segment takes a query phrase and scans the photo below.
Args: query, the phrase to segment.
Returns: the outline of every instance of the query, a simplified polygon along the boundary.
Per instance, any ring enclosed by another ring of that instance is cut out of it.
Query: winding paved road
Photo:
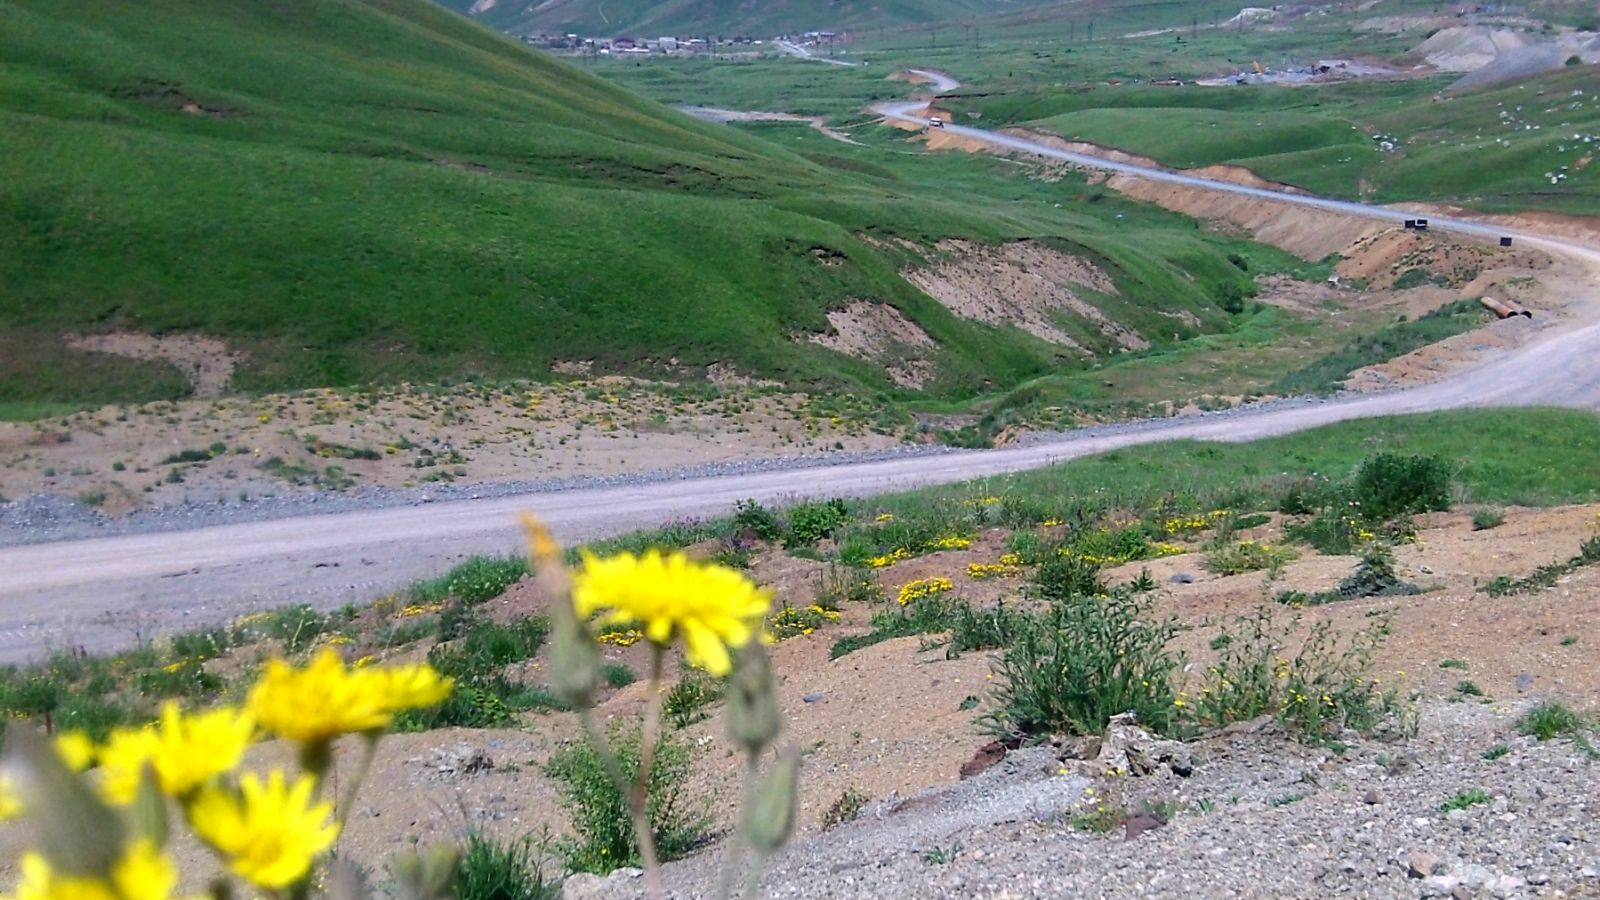
[[[1243,442],[1354,418],[1472,406],[1548,404],[1600,409],[1600,321],[1540,322],[1513,319],[1495,327],[1534,329],[1521,349],[1457,376],[1413,389],[1332,402],[1163,421],[1142,429],[1102,436],[1071,436],[1031,446],[786,471],[428,504],[159,533],[69,541],[0,549],[0,660],[17,660],[68,644],[101,650],[160,632],[218,622],[264,606],[300,601],[328,607],[363,600],[439,571],[468,554],[519,552],[516,513],[534,509],[568,542],[619,533],[684,517],[726,513],[739,498],[778,501],[806,496],[863,495],[1034,468],[1123,446],[1182,438]],[[1020,151],[1127,174],[1388,221],[1411,217],[1398,211],[1315,197],[1290,195],[1099,159],[969,127],[945,125],[953,133]],[[1434,217],[1433,228],[1475,236],[1507,236],[1585,261],[1592,287],[1600,296],[1600,248],[1538,234]],[[907,102],[881,108],[888,118],[927,124],[912,111],[926,104]],[[926,71],[938,91],[956,86],[947,76]]]

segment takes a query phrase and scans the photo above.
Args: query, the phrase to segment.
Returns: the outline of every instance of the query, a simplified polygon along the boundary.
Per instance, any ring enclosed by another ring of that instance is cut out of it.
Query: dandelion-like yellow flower
[[[392,668],[370,667],[347,668],[335,650],[324,647],[305,668],[297,668],[282,660],[271,660],[249,696],[248,707],[263,727],[275,734],[307,745],[323,743],[343,734],[373,732],[389,727],[397,711],[433,705],[448,696],[452,682],[425,665]]]
[[[248,713],[229,707],[186,716],[176,702],[169,701],[163,705],[158,723],[137,729],[120,729],[114,732],[99,753],[102,772],[102,788],[107,800],[119,804],[132,803],[137,793],[142,773],[147,762],[154,768],[160,788],[170,796],[185,796],[206,781],[235,767],[252,739],[255,728],[254,718]]]
[[[289,785],[282,770],[273,770],[264,782],[252,772],[241,777],[238,794],[215,786],[204,789],[189,807],[189,819],[196,834],[227,857],[229,870],[262,888],[279,889],[295,883],[306,875],[316,857],[333,845],[340,829],[331,820],[333,804],[313,798],[315,783],[311,777],[302,775]]]
[[[375,669],[369,672],[382,687],[385,704],[393,711],[428,707],[438,704],[449,696],[453,683],[452,679],[443,677],[428,664],[415,664]]]
[[[70,876],[55,872],[44,857],[36,853],[27,853],[20,858],[21,878],[15,890],[14,900],[168,900],[177,881],[177,871],[171,860],[148,839],[141,839],[130,845],[114,865],[109,878],[86,876]]]
[[[650,641],[664,647],[679,635],[683,639],[687,662],[719,677],[731,672],[730,647],[742,647],[756,636],[771,606],[771,596],[735,569],[692,561],[681,552],[666,556],[654,549],[642,556],[625,553],[602,559],[588,552],[582,554],[584,569],[573,578],[573,602],[578,615],[585,618],[600,612],[604,623],[638,623]]]

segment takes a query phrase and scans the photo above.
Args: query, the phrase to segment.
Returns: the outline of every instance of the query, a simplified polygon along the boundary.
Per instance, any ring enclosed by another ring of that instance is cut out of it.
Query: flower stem
[[[742,824],[733,832],[721,869],[716,896],[722,900],[729,900],[736,896],[734,886],[747,846]],[[754,800],[759,767],[759,754],[749,753],[743,779],[743,803],[741,813],[747,814]]]
[[[655,899],[663,896],[660,868],[649,813],[649,787],[657,748],[659,743],[662,708],[661,684],[663,674],[665,650],[660,644],[652,644],[651,669],[646,710],[640,740],[639,763],[631,793],[630,802],[635,835],[644,869],[647,895]]]

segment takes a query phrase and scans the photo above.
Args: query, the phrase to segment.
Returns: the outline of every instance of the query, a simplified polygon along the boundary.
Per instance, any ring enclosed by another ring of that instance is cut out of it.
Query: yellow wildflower
[[[742,647],[755,637],[771,605],[771,595],[736,570],[724,566],[694,562],[681,552],[666,556],[654,549],[641,557],[627,552],[603,559],[583,552],[584,569],[574,577],[573,603],[580,618],[604,612],[604,623],[637,622],[647,638],[658,646],[668,646],[677,635],[682,637],[687,662],[719,677],[731,671],[730,647]]]
[[[85,732],[78,730],[68,730],[58,734],[54,741],[55,748],[68,768],[74,772],[81,772],[90,768],[94,763],[96,752],[94,743]]]
[[[134,800],[146,762],[154,768],[160,789],[171,796],[184,796],[208,780],[236,767],[254,733],[254,719],[247,713],[229,707],[186,716],[175,701],[163,704],[160,721],[138,729],[117,729],[99,753],[103,775],[102,786],[106,797],[111,803],[126,804]]]
[[[440,678],[427,666],[406,667],[398,677],[393,671],[373,667],[347,668],[335,650],[324,647],[306,668],[298,669],[283,660],[269,660],[263,675],[249,694],[248,707],[263,727],[277,735],[306,744],[323,743],[344,733],[371,732],[387,728],[398,710],[430,705],[448,694],[449,680]]]
[[[15,892],[15,900],[167,900],[177,882],[176,868],[168,857],[149,839],[140,839],[129,846],[113,867],[109,879],[92,876],[70,876],[53,871],[45,858],[37,853],[25,853],[20,860],[21,877]]]
[[[264,783],[254,772],[242,776],[238,794],[215,786],[205,789],[189,807],[189,818],[196,834],[224,855],[232,872],[261,887],[278,890],[297,882],[307,874],[315,857],[331,847],[340,830],[331,820],[333,804],[313,798],[315,783],[311,777],[302,775],[290,786],[281,770],[273,770]]]
[[[941,576],[915,580],[902,586],[898,594],[897,600],[900,605],[905,606],[917,600],[947,592],[953,589],[953,585],[950,579]]]
[[[442,676],[430,666],[423,663],[370,670],[372,674],[384,692],[385,703],[391,711],[430,707],[439,703],[449,696],[454,680]]]

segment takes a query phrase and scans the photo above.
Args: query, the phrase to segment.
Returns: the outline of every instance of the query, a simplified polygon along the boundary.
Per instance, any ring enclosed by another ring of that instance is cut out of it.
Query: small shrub
[[[1447,658],[1439,663],[1439,668],[1464,670],[1469,667],[1467,661],[1457,658]]]
[[[792,546],[810,545],[832,536],[837,529],[848,521],[848,510],[843,499],[833,499],[828,501],[799,504],[789,510],[786,543]]]
[[[1040,599],[1054,601],[1083,596],[1091,596],[1105,592],[1105,586],[1099,575],[1099,566],[1076,555],[1064,554],[1058,551],[1047,554],[1034,571],[1031,581],[1032,594]]]
[[[1298,629],[1299,616],[1287,623],[1277,622],[1271,609],[1265,606],[1224,626],[1211,646],[1220,652],[1216,661],[1207,669],[1197,695],[1185,701],[1190,720],[1195,727],[1213,728],[1271,713],[1301,740],[1327,741],[1345,727],[1365,734],[1384,728],[1405,736],[1415,729],[1414,711],[1404,703],[1396,687],[1382,688],[1371,677],[1373,654],[1390,632],[1388,618],[1380,616],[1363,629],[1341,640],[1327,620],[1315,623],[1291,654],[1288,644]]]
[[[452,896],[457,900],[559,900],[561,893],[559,883],[547,881],[543,869],[543,843],[536,843],[528,838],[518,841],[501,843],[473,831],[468,836],[455,872]]]
[[[866,794],[853,787],[845,789],[829,808],[824,813],[820,822],[821,829],[825,831],[842,824],[855,820],[870,799]]]
[[[576,836],[558,843],[558,848],[571,871],[605,874],[622,867],[639,865],[627,798],[609,776],[599,754],[590,743],[584,742],[559,750],[546,765],[546,773],[556,780],[559,799]],[[679,858],[694,849],[703,840],[711,820],[685,790],[693,767],[690,745],[670,733],[662,735],[648,780],[648,815],[658,852],[663,862]],[[624,777],[631,783],[640,770],[640,737],[637,728],[629,730],[613,729],[610,742]]]
[[[1457,693],[1464,697],[1480,697],[1484,696],[1483,690],[1474,682],[1468,679],[1464,679],[1459,681],[1456,687]]]
[[[1207,559],[1206,568],[1219,575],[1227,576],[1268,569],[1275,569],[1299,556],[1292,548],[1248,540],[1214,551]]]
[[[628,686],[637,680],[636,674],[627,665],[618,663],[607,663],[602,666],[602,676],[606,683],[613,688],[620,688]]]
[[[1150,599],[1118,589],[1103,600],[1079,596],[1054,601],[1045,612],[1016,621],[1017,632],[994,667],[993,710],[979,721],[986,732],[1009,739],[1052,733],[1099,734],[1112,714],[1133,711],[1144,726],[1160,733],[1171,729],[1177,697],[1173,679],[1185,661],[1166,647],[1182,629],[1174,618],[1157,619]]]
[[[681,729],[710,717],[706,708],[721,699],[724,684],[698,671],[685,674],[668,692],[664,700],[663,712],[670,723],[677,728]]]
[[[1496,508],[1485,508],[1474,511],[1472,518],[1473,531],[1489,530],[1504,524],[1505,518],[1503,511]]]
[[[1456,810],[1463,810],[1475,806],[1489,803],[1492,799],[1482,788],[1472,788],[1458,792],[1445,801],[1439,808],[1440,813],[1446,813]]]
[[[782,521],[774,511],[752,499],[737,502],[732,522],[735,531],[749,531],[762,540],[776,541],[784,535],[784,526]]]
[[[1354,598],[1406,596],[1422,593],[1418,586],[1401,580],[1395,572],[1392,549],[1385,544],[1373,542],[1365,548],[1355,571],[1340,582],[1337,592],[1340,597],[1349,599]]]
[[[1447,465],[1439,457],[1417,455],[1405,456],[1384,451],[1361,463],[1351,483],[1351,499],[1360,507],[1362,516],[1370,521],[1385,521],[1399,516],[1448,509],[1452,476]]]
[[[1494,746],[1484,751],[1481,755],[1484,760],[1489,761],[1494,761],[1503,758],[1511,752],[1511,748],[1507,745],[1502,743]]]

